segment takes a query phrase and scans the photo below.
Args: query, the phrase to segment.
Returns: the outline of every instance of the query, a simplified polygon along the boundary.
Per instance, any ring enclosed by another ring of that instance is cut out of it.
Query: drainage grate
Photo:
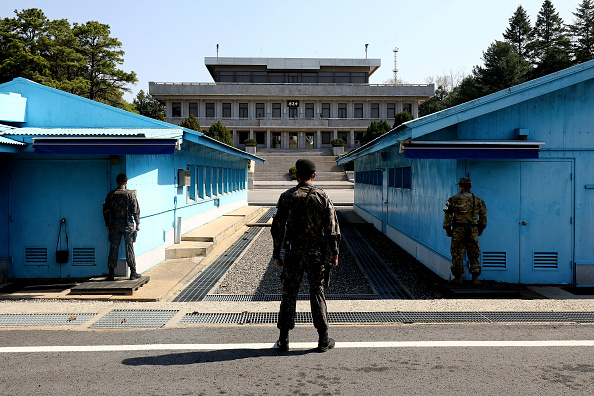
[[[224,253],[218,257],[183,290],[175,297],[174,302],[181,302],[202,301],[207,295],[210,290],[215,286],[217,282],[228,270],[252,241],[263,230],[260,228],[250,228],[245,234],[228,249]],[[267,222],[274,212],[274,208],[271,208],[259,218],[257,222]]]
[[[203,301],[214,301],[221,302],[225,301],[234,302],[238,302],[255,301],[259,302],[268,301],[281,301],[282,294],[267,294],[245,295],[236,295],[214,294],[212,295],[208,295],[203,298]],[[373,294],[327,294],[325,296],[326,300],[377,300],[382,298],[380,296]],[[299,294],[296,300],[309,301],[309,295],[305,294]]]
[[[509,323],[513,322],[522,323],[553,323],[557,322],[578,323],[594,323],[594,312],[328,312],[328,323],[338,324],[363,323]],[[195,312],[190,314],[186,314],[179,323],[194,324],[216,324],[220,323],[237,324],[277,324],[278,313],[274,312],[257,313],[253,312],[237,313],[201,313]],[[312,317],[310,312],[296,312],[296,323],[303,324],[312,324]]]
[[[0,326],[37,326],[70,325],[80,325],[86,323],[96,315],[95,313],[90,313],[80,314],[74,313],[76,314],[0,314]]]
[[[178,311],[176,310],[113,310],[101,318],[90,327],[95,328],[159,328],[164,326]]]
[[[478,312],[400,312],[404,319],[403,323],[476,323],[491,322],[486,316]]]
[[[358,230],[351,226],[344,219],[343,215],[339,213],[339,217],[341,221],[341,232],[350,251],[355,259],[366,275],[375,290],[382,299],[410,299],[411,295],[407,288],[402,284],[394,273],[389,268],[381,258],[365,240]]]

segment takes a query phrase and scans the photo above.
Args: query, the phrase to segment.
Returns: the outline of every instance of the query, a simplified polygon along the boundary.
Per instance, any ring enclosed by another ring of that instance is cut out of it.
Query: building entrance
[[[308,149],[312,149],[315,147],[314,134],[313,132],[307,132],[305,135],[305,148]]]
[[[271,142],[270,147],[280,149],[281,147],[281,134],[280,132],[276,132],[271,134]]]
[[[289,148],[292,149],[297,149],[298,147],[298,134],[295,132],[290,132],[289,135]]]

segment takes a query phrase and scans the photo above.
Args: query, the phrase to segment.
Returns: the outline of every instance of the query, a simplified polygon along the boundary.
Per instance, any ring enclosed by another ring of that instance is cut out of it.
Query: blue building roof
[[[337,160],[339,165],[381,150],[407,140],[413,140],[442,129],[510,106],[594,78],[594,61],[589,61],[557,72],[489,95],[469,102],[425,116],[405,123],[357,149],[350,152]],[[544,144],[541,142],[533,142],[537,144]]]

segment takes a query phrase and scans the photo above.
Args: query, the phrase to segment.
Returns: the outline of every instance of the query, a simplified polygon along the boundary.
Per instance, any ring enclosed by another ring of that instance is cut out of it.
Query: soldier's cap
[[[465,177],[463,177],[459,179],[459,185],[471,185],[471,178]]]
[[[313,161],[312,161],[308,159],[300,159],[296,161],[296,166],[295,164],[297,174],[302,177],[310,177],[316,171],[316,167]]]
[[[121,185],[127,182],[128,180],[126,174],[121,173],[116,176],[116,183],[119,185]]]

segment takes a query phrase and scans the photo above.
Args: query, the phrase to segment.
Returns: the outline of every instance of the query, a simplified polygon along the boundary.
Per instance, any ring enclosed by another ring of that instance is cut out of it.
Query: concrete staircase
[[[247,223],[253,222],[253,220],[259,217],[266,208],[262,207],[246,206],[239,209],[214,220],[181,236],[181,244],[175,244],[166,249],[166,260],[174,259],[200,257],[204,257],[210,253],[215,247],[219,243],[230,236]]]
[[[258,149],[256,155],[265,159],[265,164],[255,164],[254,175],[254,189],[288,188],[295,185],[296,182],[291,180],[289,173],[289,168],[293,167],[298,159],[302,159],[306,158],[312,160],[316,165],[316,177],[314,183],[317,186],[323,188],[342,188],[349,189],[353,188],[353,183],[349,181],[346,174],[341,167],[336,164],[337,156],[332,155],[332,148],[309,150],[284,149]]]

